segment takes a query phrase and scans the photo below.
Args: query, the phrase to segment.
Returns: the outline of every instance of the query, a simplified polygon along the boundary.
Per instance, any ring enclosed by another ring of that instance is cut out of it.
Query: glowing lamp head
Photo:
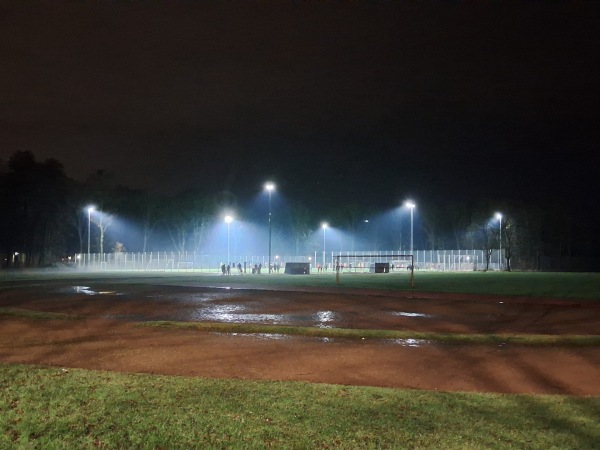
[[[88,214],[90,214],[95,211],[95,207],[93,206],[88,206],[86,210],[87,210]]]
[[[272,192],[275,188],[275,187],[274,183],[270,182],[267,182],[265,185],[265,191],[266,189],[269,193]]]
[[[406,201],[404,205],[407,207],[412,209],[416,207],[416,203],[415,205],[414,203],[410,201]]]
[[[229,224],[233,221],[233,217],[230,215],[226,215],[224,219],[227,224]]]
[[[324,222],[322,224],[322,228],[324,229],[328,228],[328,223]]]
[[[500,213],[498,211],[495,215],[495,217],[497,220],[501,220],[503,217],[504,216]]]

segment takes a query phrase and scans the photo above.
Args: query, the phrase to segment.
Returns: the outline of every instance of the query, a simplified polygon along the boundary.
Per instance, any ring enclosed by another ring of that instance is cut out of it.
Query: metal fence
[[[119,271],[185,271],[218,272],[222,264],[231,264],[235,269],[240,265],[246,274],[256,267],[268,268],[269,256],[243,255],[235,256],[228,262],[220,255],[209,255],[198,252],[152,252],[138,253],[126,252],[128,253],[82,254],[76,255],[76,263],[81,270],[98,271],[102,270]],[[334,267],[337,256],[342,255],[341,263],[344,269],[368,268],[372,262],[389,262],[397,270],[407,269],[407,261],[396,259],[392,256],[398,254],[398,250],[384,251],[329,252],[325,255],[321,252],[315,252],[310,256],[271,256],[271,264],[283,269],[286,262],[309,262],[313,268],[320,266],[330,269]],[[482,270],[486,268],[485,253],[481,250],[414,250],[415,269],[420,270],[445,271],[467,271]],[[489,270],[497,270],[503,267],[499,252],[495,250],[490,257]]]

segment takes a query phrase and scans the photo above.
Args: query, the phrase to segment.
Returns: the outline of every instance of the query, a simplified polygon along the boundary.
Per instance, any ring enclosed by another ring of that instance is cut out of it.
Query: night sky
[[[57,158],[72,178],[83,179],[100,168],[113,172],[118,183],[170,194],[191,187],[213,191],[230,190],[242,198],[252,198],[270,178],[286,198],[325,208],[350,199],[375,208],[397,205],[407,196],[440,195],[449,200],[524,200],[532,203],[565,205],[583,217],[597,218],[600,87],[600,2],[474,2],[358,1],[352,2],[252,1],[130,1],[13,1],[0,1],[0,159],[6,160],[17,150],[31,150],[38,160]]]

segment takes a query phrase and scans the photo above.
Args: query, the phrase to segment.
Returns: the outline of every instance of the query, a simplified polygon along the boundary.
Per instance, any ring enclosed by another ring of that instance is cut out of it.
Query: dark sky
[[[122,184],[170,193],[192,186],[254,195],[266,179],[274,179],[286,197],[332,204],[349,199],[383,207],[399,203],[408,193],[439,192],[450,198],[526,199],[533,202],[569,202],[581,211],[594,209],[598,198],[600,75],[600,2],[476,2],[356,1],[352,2],[234,1],[12,1],[0,1],[0,160],[19,150],[30,150],[41,160],[52,157],[63,163],[70,177],[83,179],[98,169],[109,169]]]

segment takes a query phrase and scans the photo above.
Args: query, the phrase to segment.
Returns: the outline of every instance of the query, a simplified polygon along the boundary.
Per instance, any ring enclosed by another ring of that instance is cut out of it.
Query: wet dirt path
[[[251,379],[286,380],[453,391],[475,391],[585,395],[600,395],[600,348],[537,348],[514,346],[431,345],[418,342],[348,341],[279,336],[217,334],[168,329],[145,329],[133,326],[139,320],[202,320],[244,323],[281,323],[294,325],[452,332],[495,332],[569,334],[597,334],[600,329],[600,309],[592,305],[570,306],[540,301],[514,301],[443,298],[411,299],[382,294],[250,291],[232,291],[172,286],[103,285],[90,286],[55,286],[0,290],[0,306],[81,315],[86,319],[73,321],[55,320],[43,321],[0,316],[0,361],[131,372]]]

